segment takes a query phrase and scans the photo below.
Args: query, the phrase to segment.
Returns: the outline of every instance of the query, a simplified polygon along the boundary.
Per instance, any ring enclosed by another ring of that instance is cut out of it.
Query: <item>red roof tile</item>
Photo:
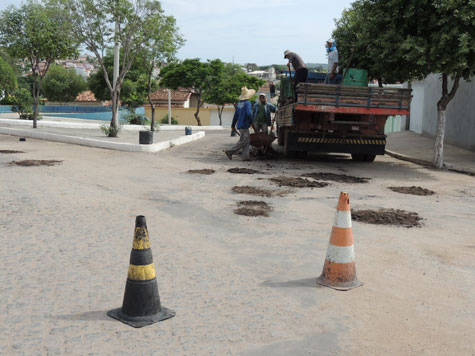
[[[179,89],[177,90],[171,90],[171,101],[174,102],[179,102],[183,103],[185,102],[190,98],[191,94],[189,90],[185,89]],[[151,94],[151,99],[155,102],[168,101],[168,89],[159,89]]]
[[[92,91],[88,90],[88,91],[81,92],[77,97],[75,101],[78,102],[95,102],[97,101]]]

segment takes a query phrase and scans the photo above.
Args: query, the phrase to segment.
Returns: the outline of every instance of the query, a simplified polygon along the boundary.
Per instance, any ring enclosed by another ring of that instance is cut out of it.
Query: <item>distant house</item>
[[[246,74],[253,76],[263,79],[272,81],[276,80],[276,73],[274,68],[272,67],[268,68],[270,69],[264,70],[258,70],[249,72]]]
[[[187,89],[180,89],[176,90],[170,90],[171,98],[171,108],[197,108],[198,102],[197,95],[191,92]],[[168,89],[159,89],[151,94],[152,101],[156,107],[160,108],[164,108],[168,107]]]

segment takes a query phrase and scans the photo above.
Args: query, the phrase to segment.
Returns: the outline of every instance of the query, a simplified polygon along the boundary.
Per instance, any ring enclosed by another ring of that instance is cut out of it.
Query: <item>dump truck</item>
[[[372,162],[377,155],[384,155],[385,151],[386,139],[384,128],[388,116],[399,115],[409,115],[412,90],[401,88],[363,86],[364,81],[354,81],[358,85],[332,84],[321,84],[324,73],[319,76],[314,74],[312,82],[300,83],[297,88],[297,98],[293,98],[289,80],[281,80],[281,95],[279,99],[278,110],[275,117],[278,144],[284,147],[284,154],[300,157],[304,157],[308,152],[345,153],[351,154],[352,160],[359,161]]]

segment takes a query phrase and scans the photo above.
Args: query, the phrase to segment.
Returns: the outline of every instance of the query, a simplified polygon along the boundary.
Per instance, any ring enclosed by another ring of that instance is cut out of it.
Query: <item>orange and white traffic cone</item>
[[[339,198],[335,220],[332,229],[323,270],[321,276],[317,278],[317,283],[337,290],[349,290],[363,285],[356,277],[356,266],[354,256],[353,235],[352,230],[351,213],[348,193],[341,192]]]

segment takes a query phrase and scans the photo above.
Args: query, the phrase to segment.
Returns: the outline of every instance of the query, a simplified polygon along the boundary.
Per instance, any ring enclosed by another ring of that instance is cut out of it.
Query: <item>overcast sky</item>
[[[334,27],[334,19],[339,18],[343,9],[349,7],[352,1],[348,0],[248,0],[162,0],[162,4],[167,14],[175,17],[187,42],[179,53],[179,59],[190,58],[213,59],[218,58],[228,62],[244,63],[251,62],[260,65],[286,63],[283,57],[284,50],[288,49],[299,53],[306,62],[326,63],[324,42],[329,38]],[[17,4],[21,1],[7,0],[0,0],[0,11],[10,4]]]

